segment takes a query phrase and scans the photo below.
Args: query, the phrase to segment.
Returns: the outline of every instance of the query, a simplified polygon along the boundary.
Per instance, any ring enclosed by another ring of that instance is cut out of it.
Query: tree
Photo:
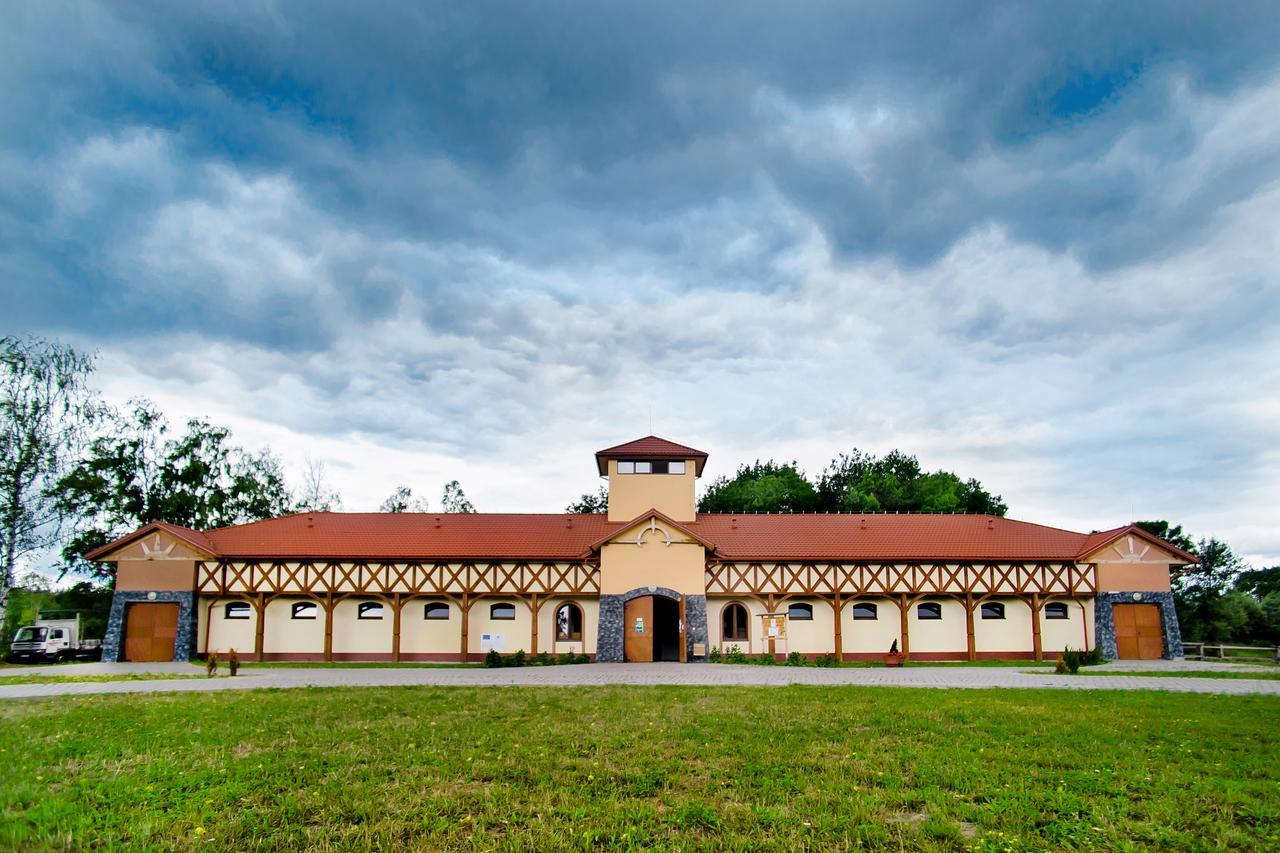
[[[1183,550],[1194,553],[1196,548],[1196,544],[1191,537],[1185,534],[1181,525],[1171,525],[1167,520],[1152,520],[1150,521],[1136,521],[1132,523],[1143,530]]]
[[[698,509],[702,512],[812,512],[819,508],[819,497],[813,486],[797,468],[795,463],[779,464],[771,460],[763,463],[758,460],[752,465],[741,465],[732,479],[722,476],[711,483],[699,501]]]
[[[1235,589],[1249,594],[1260,600],[1264,599],[1274,593],[1280,592],[1280,566],[1274,566],[1269,568],[1243,571],[1237,577],[1234,584]]]
[[[82,561],[83,553],[156,519],[199,530],[244,523],[287,513],[293,509],[278,460],[268,451],[250,452],[230,442],[230,431],[200,419],[189,419],[184,433],[171,437],[168,423],[149,401],[135,401],[127,412],[111,412],[105,420],[106,428],[90,442],[86,452],[51,490],[61,511],[76,518],[76,531],[62,550],[70,569],[96,575],[111,571]]]
[[[458,481],[455,479],[444,485],[442,499],[442,510],[447,513],[475,513],[477,508],[467,499]]]
[[[300,512],[312,511],[317,512],[328,512],[340,509],[342,503],[340,495],[330,487],[326,479],[324,463],[306,456],[302,486],[295,502],[295,511]]]
[[[47,491],[64,471],[96,409],[96,400],[85,384],[93,368],[92,358],[64,345],[35,338],[0,338],[0,625],[4,625],[9,594],[19,562],[32,553],[55,545],[61,533],[63,518],[57,502]]]
[[[585,493],[576,501],[566,506],[565,513],[607,513],[608,499],[608,492],[607,487],[601,485],[596,493]]]
[[[415,499],[410,488],[404,485],[398,485],[393,493],[379,507],[379,512],[390,513],[419,512],[428,512],[429,506],[427,499]]]
[[[817,484],[821,510],[826,511],[863,512],[886,511],[909,512],[951,512],[1005,515],[1007,506],[1000,497],[989,492],[975,479],[963,480],[954,473],[942,471],[927,473],[923,471],[916,457],[894,450],[879,458],[855,449],[847,454],[839,454],[824,471]]]

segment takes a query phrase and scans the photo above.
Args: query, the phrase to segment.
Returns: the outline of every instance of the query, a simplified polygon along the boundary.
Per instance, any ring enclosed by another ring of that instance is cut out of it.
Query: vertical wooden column
[[[969,661],[976,661],[976,646],[974,617],[973,613],[974,603],[972,593],[966,593],[965,601],[966,615],[967,645],[967,657]]]
[[[767,597],[766,607],[769,614],[774,614],[776,598],[774,594],[770,593]],[[771,658],[776,656],[776,638],[770,637],[767,644],[767,652]]]
[[[1042,644],[1041,613],[1040,600],[1039,593],[1032,593],[1030,603],[1032,610],[1032,625],[1034,660],[1039,662],[1044,660]]]
[[[687,662],[687,651],[686,628],[685,620],[686,616],[686,603],[683,594],[679,601],[679,661],[683,663]]]
[[[259,592],[256,604],[257,614],[257,621],[255,635],[255,660],[262,661],[264,652],[265,626],[265,611],[266,605],[265,598],[265,594]]]
[[[910,652],[907,596],[902,593],[899,597],[900,620],[901,650],[904,662],[910,660]]]
[[[833,607],[835,620],[834,627],[834,648],[835,658],[838,664],[843,661],[842,626],[842,602],[841,597],[837,592],[831,601]]]
[[[401,617],[402,597],[402,593],[393,593],[393,620],[392,643],[392,657],[394,662],[399,663],[401,660]]]
[[[210,600],[206,608],[206,614],[204,636],[204,646],[206,658],[210,652],[209,645],[211,625],[212,619],[211,615],[213,606],[216,604],[216,598]]]
[[[333,613],[335,606],[333,594],[331,592],[327,594],[324,606],[326,615],[324,643],[324,660],[330,663],[333,659]]]
[[[462,663],[468,663],[469,623],[470,597],[464,593],[461,600],[461,651],[460,658]]]
[[[531,616],[531,647],[530,654],[534,655],[538,654],[539,638],[539,611],[540,607],[537,594],[533,592],[529,605]]]

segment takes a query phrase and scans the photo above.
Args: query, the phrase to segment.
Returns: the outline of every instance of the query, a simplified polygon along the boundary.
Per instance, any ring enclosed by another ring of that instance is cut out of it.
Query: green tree
[[[732,479],[721,476],[709,485],[699,501],[698,510],[704,512],[811,512],[819,510],[819,497],[817,491],[798,469],[795,463],[779,464],[771,460],[763,463],[757,460],[753,465],[741,465]]]
[[[81,554],[152,521],[159,520],[194,529],[210,529],[276,516],[292,511],[292,502],[277,459],[268,451],[250,452],[230,442],[230,431],[200,419],[188,420],[184,433],[172,435],[167,421],[148,401],[135,401],[126,412],[112,412],[106,419],[106,428],[90,442],[87,451],[51,490],[61,511],[77,519],[76,531],[62,550],[69,569],[93,575],[109,574],[110,569],[84,562]]]
[[[430,509],[427,499],[414,498],[410,488],[402,484],[397,486],[395,490],[379,507],[380,512],[389,513],[426,512]]]
[[[1184,533],[1181,525],[1171,525],[1167,520],[1151,520],[1149,521],[1134,521],[1134,525],[1155,536],[1183,550],[1194,553],[1196,548],[1196,544],[1191,537]]]
[[[964,480],[952,472],[940,471],[930,473],[923,471],[916,457],[894,450],[880,457],[854,450],[849,453],[838,455],[824,471],[817,484],[822,511],[865,512],[881,511],[982,513],[1003,516],[1008,510],[1001,497],[988,492],[975,478]]]
[[[457,479],[455,479],[444,485],[442,499],[442,510],[447,513],[476,513],[476,508],[466,497]]]
[[[4,625],[8,600],[19,562],[29,555],[57,544],[63,528],[62,508],[47,490],[63,473],[97,407],[86,381],[93,369],[92,358],[66,346],[36,338],[0,337],[0,626]]]
[[[576,501],[566,506],[565,513],[607,513],[608,499],[608,492],[607,487],[601,485],[596,493],[585,493]]]
[[[1234,585],[1235,589],[1249,594],[1260,600],[1265,598],[1273,593],[1280,592],[1280,565],[1267,568],[1242,571],[1235,580]]]

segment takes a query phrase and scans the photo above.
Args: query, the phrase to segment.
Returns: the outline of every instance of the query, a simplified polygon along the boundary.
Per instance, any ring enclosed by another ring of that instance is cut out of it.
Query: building
[[[1178,657],[1183,653],[1170,587],[1170,569],[1194,562],[1195,557],[1133,526],[1086,534],[986,515],[878,514],[708,514],[696,512],[695,488],[708,454],[652,436],[597,452],[597,472],[609,482],[607,514],[304,513],[203,532],[156,522],[94,551],[87,558],[116,564],[116,587],[104,652],[105,660],[179,659],[236,648],[245,659],[443,661],[474,660],[488,650],[587,654],[598,660],[702,660],[714,648],[776,654],[831,655],[842,660],[881,659],[894,642],[914,660],[1042,659],[1068,648],[1100,647],[1106,657]]]

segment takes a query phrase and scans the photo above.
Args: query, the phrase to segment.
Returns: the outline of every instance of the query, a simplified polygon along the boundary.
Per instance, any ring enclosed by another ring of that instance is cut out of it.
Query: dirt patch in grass
[[[590,688],[443,688],[315,689],[19,700],[0,704],[0,759],[8,769],[0,790],[0,849],[35,849],[65,846],[243,849],[324,848],[731,848],[814,849],[861,846],[911,849],[1272,848],[1280,847],[1280,699],[1136,692],[944,691],[841,687],[722,688],[617,686]]]

